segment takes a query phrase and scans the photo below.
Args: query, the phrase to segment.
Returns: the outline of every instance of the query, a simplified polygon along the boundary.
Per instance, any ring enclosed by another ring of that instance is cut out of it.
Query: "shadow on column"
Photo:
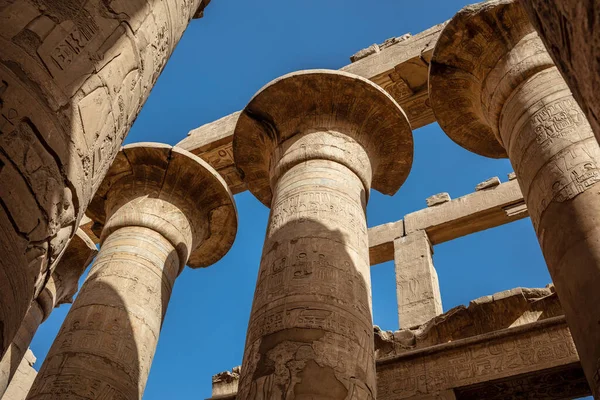
[[[10,345],[33,298],[39,293],[70,238],[74,233],[83,214],[186,26],[192,16],[200,17],[207,0],[180,1],[134,0],[119,2],[68,0],[14,0],[0,3],[0,181],[0,334],[0,358]]]
[[[57,395],[89,400],[106,399],[133,400],[142,398],[159,334],[172,290],[170,283],[175,279],[164,271],[160,278],[160,293],[153,292],[152,287],[142,284],[141,280],[121,267],[122,273],[103,265],[93,267],[82,288],[39,372],[27,399],[55,399]],[[172,251],[164,264],[165,269],[170,270],[169,265],[179,265],[179,257],[176,251]],[[147,268],[137,262],[134,258],[126,260],[130,268],[142,270]]]
[[[299,399],[363,400],[375,398],[375,379],[373,333],[371,309],[371,290],[366,229],[360,221],[361,217],[355,220],[350,210],[334,203],[315,202],[310,205],[310,209],[290,209],[290,213],[306,215],[280,227],[272,214],[259,273],[248,332],[242,372],[245,382],[240,383],[241,397],[249,400],[284,399]],[[322,219],[328,213],[333,225],[344,226],[346,232],[331,229],[311,218]]]

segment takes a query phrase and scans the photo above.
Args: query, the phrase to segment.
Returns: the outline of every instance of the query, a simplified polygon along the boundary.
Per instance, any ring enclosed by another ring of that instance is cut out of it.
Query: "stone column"
[[[203,8],[203,0],[129,0],[125,1],[77,0],[0,0],[0,173],[0,259],[0,358],[12,341],[29,306],[51,274],[54,264],[77,229],[79,222],[154,84],[192,17]]]
[[[401,329],[421,325],[443,312],[437,273],[434,267],[432,258],[433,250],[426,231],[418,231],[394,240],[394,253],[399,321]]]
[[[72,303],[72,298],[77,291],[80,278],[97,253],[96,247],[92,240],[79,228],[76,235],[72,238],[49,280],[40,294],[33,302],[8,350],[0,360],[0,399],[1,399],[18,368],[31,343],[34,336],[42,322],[46,320],[54,308],[66,303]]]
[[[395,194],[407,176],[412,162],[412,133],[402,109],[379,87],[360,77],[336,71],[316,70],[293,73],[271,82],[252,99],[240,116],[234,134],[233,148],[236,164],[250,191],[271,210],[248,329],[238,395],[240,399],[328,398],[374,399],[376,390],[371,307],[371,289],[365,209],[371,186],[386,194]]]
[[[537,31],[580,106],[586,115],[595,133],[596,138],[600,142],[600,12],[598,8],[597,0],[521,0],[530,18],[531,22]]]
[[[25,356],[23,357],[13,378],[4,395],[4,397],[0,396],[0,399],[5,400],[25,400],[27,395],[38,372],[33,367],[36,361],[36,358],[30,349],[27,349]]]
[[[104,225],[99,254],[39,372],[28,399],[76,398],[81,399],[141,399],[174,283],[186,263],[193,268],[207,267],[218,261],[229,249],[235,237],[237,218],[232,196],[222,178],[205,162],[186,151],[160,144],[144,143],[123,147],[86,213],[94,220]]]
[[[518,1],[494,0],[465,8],[445,27],[435,48],[430,71],[430,100],[440,126],[458,144],[481,155],[499,158],[508,156],[513,166],[543,253],[563,307],[588,380],[596,395],[600,397],[600,381],[598,373],[600,362],[600,203],[600,149],[589,124]]]

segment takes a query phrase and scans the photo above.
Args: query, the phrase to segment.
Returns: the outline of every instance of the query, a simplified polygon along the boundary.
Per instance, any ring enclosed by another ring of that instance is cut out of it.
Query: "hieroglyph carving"
[[[520,336],[488,340],[478,344],[400,361],[393,364],[378,367],[378,400],[393,400],[407,398],[421,394],[433,393],[437,391],[469,385],[480,382],[512,376],[577,361],[577,353],[567,327],[563,325],[551,327],[543,331],[530,332]]]

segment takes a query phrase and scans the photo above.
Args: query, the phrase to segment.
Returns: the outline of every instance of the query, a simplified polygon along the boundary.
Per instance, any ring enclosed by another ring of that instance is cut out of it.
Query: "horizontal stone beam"
[[[435,245],[474,233],[505,224],[527,217],[528,213],[517,181],[513,180],[488,189],[478,191],[442,204],[420,210],[406,215],[404,219],[394,223],[377,226],[369,229],[369,235],[371,266],[394,259],[394,250],[393,245],[394,239],[422,230],[427,232],[430,242]]]
[[[341,70],[367,78],[385,89],[405,110],[413,129],[435,122],[435,118],[428,102],[428,68],[433,50],[444,24],[440,24],[416,35],[409,37],[344,67]],[[240,113],[236,112],[213,122],[204,125],[189,132],[187,137],[176,145],[195,154],[205,160],[223,176],[234,194],[245,191],[246,187],[234,165],[232,147],[233,133]]]
[[[398,356],[377,360],[378,400],[420,399],[430,394],[453,389],[457,399],[474,399],[478,398],[495,399],[511,398],[511,389],[517,395],[519,390],[529,393],[531,398],[549,398],[542,395],[560,389],[566,398],[582,397],[591,393],[583,375],[576,350],[564,317],[559,316],[512,328],[505,329],[403,353]]]
[[[426,231],[433,246],[434,245],[484,230],[512,222],[527,217],[528,213],[517,180],[512,180],[489,189],[475,192],[453,200],[408,214],[403,220],[376,226],[369,229],[370,264],[375,265],[389,261],[394,260],[394,240],[420,230]],[[90,218],[84,217],[80,227],[95,243],[99,243],[99,233],[103,227],[94,225]]]

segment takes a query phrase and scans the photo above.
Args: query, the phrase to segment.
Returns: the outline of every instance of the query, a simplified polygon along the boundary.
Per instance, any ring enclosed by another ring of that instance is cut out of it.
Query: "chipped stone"
[[[478,184],[475,189],[477,191],[485,190],[493,188],[501,184],[501,183],[498,177],[494,177]]]
[[[439,193],[427,198],[426,201],[428,207],[431,207],[446,203],[451,201],[451,197],[450,196],[447,192],[442,192],[444,193]]]

